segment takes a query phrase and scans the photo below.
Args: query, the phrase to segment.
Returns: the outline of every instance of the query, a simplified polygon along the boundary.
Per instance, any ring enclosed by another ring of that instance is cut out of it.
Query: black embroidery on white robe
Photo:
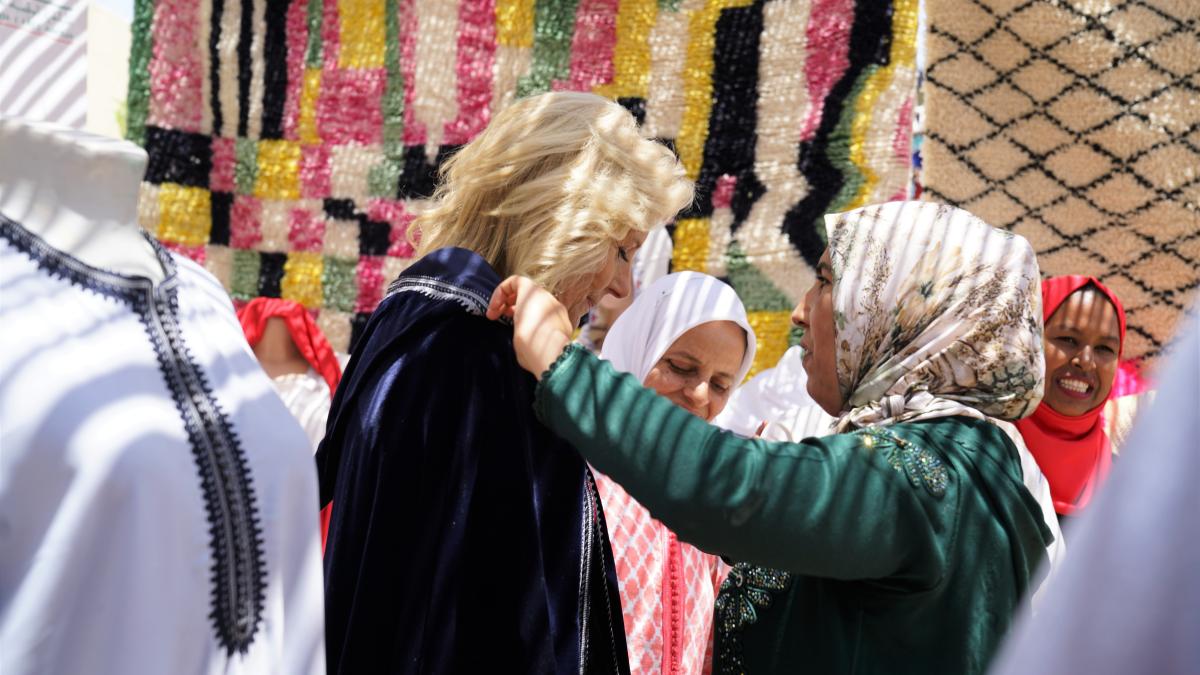
[[[156,354],[162,375],[184,424],[199,476],[209,523],[210,545],[213,558],[210,618],[220,644],[231,654],[248,651],[262,618],[266,573],[256,501],[246,458],[239,439],[214,396],[211,386],[183,340],[178,323],[177,275],[173,261],[161,245],[147,236],[167,276],[157,287],[146,277],[129,277],[94,268],[54,248],[12,220],[0,215],[0,236],[35,261],[41,269],[78,286],[129,305],[141,320]]]

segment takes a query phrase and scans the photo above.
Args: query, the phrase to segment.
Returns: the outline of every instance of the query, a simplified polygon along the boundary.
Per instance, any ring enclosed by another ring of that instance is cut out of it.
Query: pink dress
[[[614,556],[632,674],[697,674],[710,672],[713,617],[715,597],[728,567],[718,558],[679,541],[674,534],[607,476],[596,472],[596,483],[602,502]]]

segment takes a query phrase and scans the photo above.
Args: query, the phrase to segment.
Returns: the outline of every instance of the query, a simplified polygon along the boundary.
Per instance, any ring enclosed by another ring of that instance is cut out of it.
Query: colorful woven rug
[[[1029,238],[1038,251],[1043,275],[1084,274],[1097,276],[1117,293],[1129,311],[1128,356],[1154,357],[1169,340],[1179,315],[1188,305],[1200,280],[1200,43],[1200,3],[1195,0],[928,0],[927,134],[923,176],[928,198],[964,206],[995,226],[1006,227]]]
[[[773,365],[788,344],[788,313],[812,279],[811,266],[824,248],[821,214],[905,195],[909,181],[917,0],[774,0],[459,0],[138,0],[129,97],[129,134],[151,154],[142,201],[142,224],[168,245],[204,262],[239,302],[261,295],[293,298],[313,310],[334,346],[345,351],[390,282],[410,261],[412,250],[405,237],[415,201],[431,193],[438,162],[482,130],[493,113],[515,98],[552,89],[587,90],[614,98],[631,110],[651,134],[674,147],[698,188],[697,202],[674,226],[674,269],[695,269],[727,277],[743,297],[762,341],[755,369]]]

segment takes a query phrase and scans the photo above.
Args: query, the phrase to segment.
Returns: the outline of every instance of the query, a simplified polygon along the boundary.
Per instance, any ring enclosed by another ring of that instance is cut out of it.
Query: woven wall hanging
[[[484,128],[493,113],[518,97],[553,89],[585,90],[612,97],[632,111],[652,135],[671,145],[698,186],[697,204],[673,225],[673,269],[696,269],[727,278],[743,297],[762,342],[754,370],[772,365],[788,344],[788,313],[813,278],[811,268],[823,250],[822,214],[906,195],[909,181],[917,0],[777,0],[772,2],[657,0],[139,0],[136,7],[129,101],[129,135],[151,155],[141,203],[141,224],[169,246],[203,262],[240,302],[260,295],[289,297],[312,309],[336,348],[346,350],[391,281],[411,260],[405,235],[416,201],[432,192],[437,163]]]
[[[1034,243],[1044,276],[1074,273],[1097,276],[1118,294],[1129,311],[1128,356],[1154,358],[1171,337],[1179,314],[1187,308],[1200,278],[1200,25],[1200,2],[1193,0],[928,0],[927,117],[923,180],[928,198],[963,206],[994,226],[1010,228]]]

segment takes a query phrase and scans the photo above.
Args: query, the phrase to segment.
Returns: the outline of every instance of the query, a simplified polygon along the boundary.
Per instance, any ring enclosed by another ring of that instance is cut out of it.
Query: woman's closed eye
[[[668,358],[666,362],[671,372],[677,376],[687,378],[693,378],[700,374],[699,369],[694,366],[685,365]],[[723,377],[712,378],[708,381],[710,389],[716,392],[723,394],[732,389],[732,382]]]
[[[631,258],[630,250],[625,247],[619,246],[618,249],[618,256],[621,260],[625,262],[629,262]]]
[[[681,376],[691,376],[697,374],[697,369],[692,366],[683,365],[671,359],[666,359],[668,366],[671,370],[674,373]]]

